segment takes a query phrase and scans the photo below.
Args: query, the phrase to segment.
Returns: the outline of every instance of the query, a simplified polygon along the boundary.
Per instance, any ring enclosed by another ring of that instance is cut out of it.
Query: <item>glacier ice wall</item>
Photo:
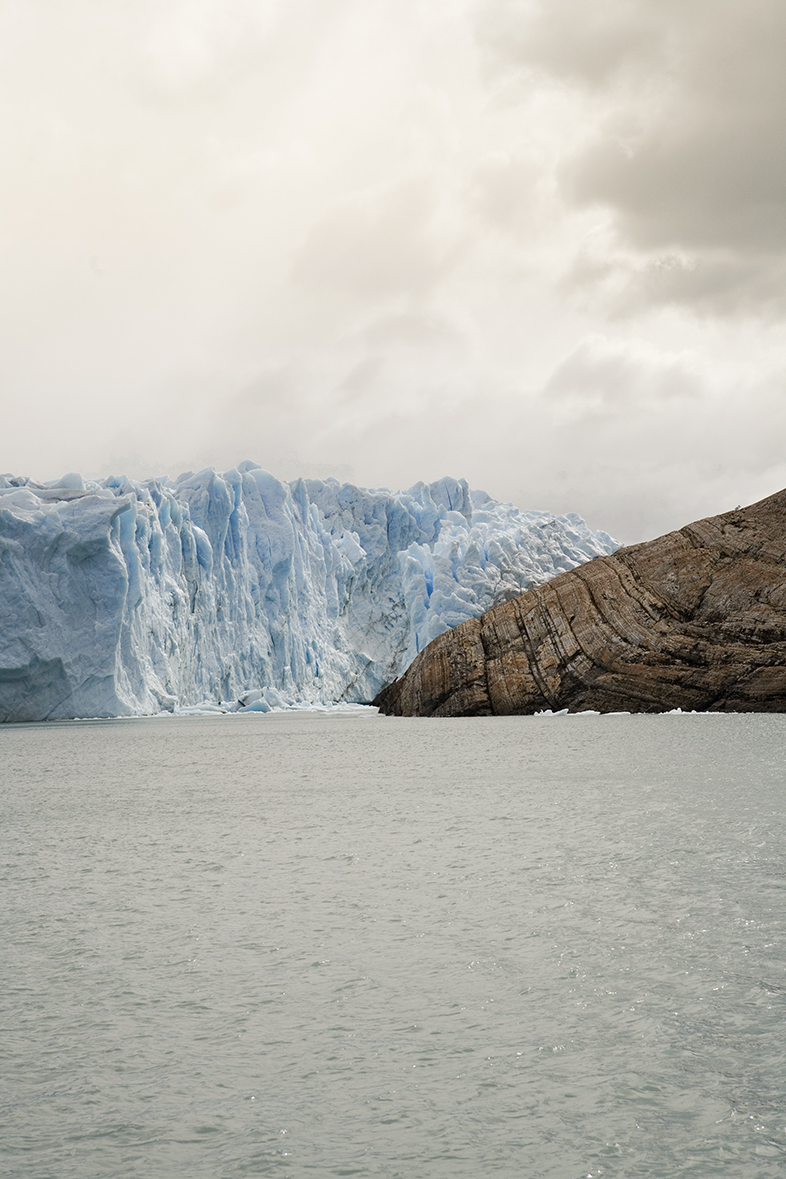
[[[248,461],[222,474],[211,468],[178,478],[134,482],[123,476],[96,482],[69,475],[49,486],[0,475],[0,721],[143,715],[214,700],[263,711],[280,702],[328,703],[368,701],[409,664],[422,647],[441,632],[580,563],[619,547],[606,533],[590,531],[578,516],[521,511],[449,477],[402,492],[366,490],[332,480],[282,482]]]

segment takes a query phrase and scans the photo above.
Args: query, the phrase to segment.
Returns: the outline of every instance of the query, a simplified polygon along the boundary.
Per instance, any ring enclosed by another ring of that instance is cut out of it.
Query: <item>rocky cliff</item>
[[[750,507],[701,520],[655,540],[621,549],[566,573],[440,635],[423,650],[402,677],[383,690],[374,701],[385,714],[413,716],[454,716],[531,714],[541,710],[657,712],[677,708],[689,710],[786,712],[786,489]]]

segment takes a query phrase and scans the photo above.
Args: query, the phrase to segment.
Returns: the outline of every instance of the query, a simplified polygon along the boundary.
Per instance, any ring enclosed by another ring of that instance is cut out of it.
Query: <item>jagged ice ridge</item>
[[[619,546],[605,533],[590,531],[580,517],[516,509],[449,477],[401,492],[362,489],[330,479],[281,482],[251,461],[220,474],[212,468],[178,478],[132,481],[124,476],[89,482],[74,474],[49,484],[0,475],[0,721],[141,715],[211,706],[264,712],[276,707],[366,702],[407,667],[429,640],[495,604]]]

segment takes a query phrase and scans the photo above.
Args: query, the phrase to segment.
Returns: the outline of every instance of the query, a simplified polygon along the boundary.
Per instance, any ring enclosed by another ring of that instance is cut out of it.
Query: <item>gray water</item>
[[[0,1174],[31,1179],[82,1177],[380,1176],[434,1179],[716,1176],[782,1177],[786,1170],[785,717],[715,716],[500,718],[443,721],[287,714],[15,726],[0,729],[2,930],[0,970]]]

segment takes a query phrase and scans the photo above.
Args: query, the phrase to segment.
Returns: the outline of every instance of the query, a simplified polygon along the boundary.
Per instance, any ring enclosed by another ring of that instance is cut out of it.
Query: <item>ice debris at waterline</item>
[[[0,721],[156,714],[207,701],[230,702],[258,711],[290,704],[367,703],[436,636],[492,606],[618,546],[605,532],[591,532],[578,516],[519,510],[449,477],[402,492],[362,489],[330,479],[281,482],[251,461],[220,474],[210,467],[195,474],[136,482],[123,476],[88,482],[73,474],[46,485],[24,478],[0,475]]]

